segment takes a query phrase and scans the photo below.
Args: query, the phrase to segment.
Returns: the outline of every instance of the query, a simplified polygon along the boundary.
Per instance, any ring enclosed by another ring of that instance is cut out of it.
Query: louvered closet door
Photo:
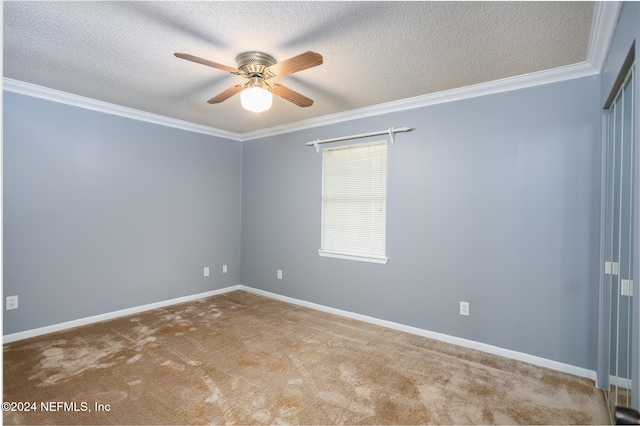
[[[632,314],[633,262],[634,258],[633,247],[633,198],[634,192],[633,183],[634,131],[634,107],[635,73],[632,67],[607,114],[607,167],[605,229],[605,307],[609,311],[606,315],[608,322],[605,326],[608,331],[610,388],[608,394],[610,408],[617,406],[631,406],[631,350]]]

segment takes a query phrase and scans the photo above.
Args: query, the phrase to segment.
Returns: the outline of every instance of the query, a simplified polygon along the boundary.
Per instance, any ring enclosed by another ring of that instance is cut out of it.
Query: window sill
[[[328,257],[349,260],[380,264],[386,264],[388,261],[388,257],[384,256],[380,256],[357,254],[349,253],[332,251],[322,250],[318,250],[318,254],[323,257]]]

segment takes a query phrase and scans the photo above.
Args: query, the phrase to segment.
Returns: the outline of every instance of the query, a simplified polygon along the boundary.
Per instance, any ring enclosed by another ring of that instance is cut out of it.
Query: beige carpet
[[[36,411],[25,412],[26,405],[13,404],[24,411],[4,411],[4,424],[426,424],[604,424],[610,421],[602,391],[596,389],[592,381],[519,362],[281,302],[242,291],[234,292],[4,345],[4,401],[27,403]]]

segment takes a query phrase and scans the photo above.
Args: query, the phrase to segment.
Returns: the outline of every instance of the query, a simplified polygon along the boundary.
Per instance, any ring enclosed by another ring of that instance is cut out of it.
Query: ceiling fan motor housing
[[[239,69],[250,77],[257,76],[263,77],[265,74],[265,70],[276,63],[274,58],[266,54],[259,52],[248,52],[239,55],[236,59]]]

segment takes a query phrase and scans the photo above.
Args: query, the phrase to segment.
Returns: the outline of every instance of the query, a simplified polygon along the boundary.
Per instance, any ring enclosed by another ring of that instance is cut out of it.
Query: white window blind
[[[319,255],[379,263],[386,263],[386,198],[387,176],[387,140],[383,141],[323,149],[323,180],[321,245]]]

